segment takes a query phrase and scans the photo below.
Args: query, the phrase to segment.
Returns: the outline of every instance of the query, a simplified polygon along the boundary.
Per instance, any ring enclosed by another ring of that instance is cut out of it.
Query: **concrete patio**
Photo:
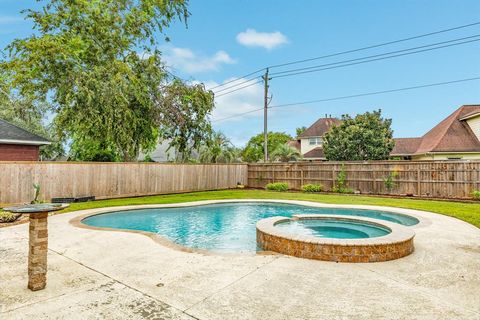
[[[480,229],[456,219],[427,212],[399,209],[420,219],[420,224],[412,227],[416,233],[414,254],[404,258],[390,262],[349,264],[307,260],[280,255],[260,254],[219,255],[184,252],[161,244],[139,233],[90,230],[72,225],[69,221],[87,212],[75,212],[49,217],[48,283],[45,290],[33,292],[27,289],[27,275],[28,225],[24,224],[0,229],[0,319],[235,319],[480,319]],[[99,212],[95,209],[88,212]]]

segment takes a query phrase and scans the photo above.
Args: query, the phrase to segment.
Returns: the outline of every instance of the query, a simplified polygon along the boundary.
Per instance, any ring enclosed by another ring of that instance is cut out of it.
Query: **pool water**
[[[351,215],[362,216],[390,221],[405,225],[412,225],[418,223],[417,219],[413,217],[382,211],[336,208],[323,208],[286,204],[262,202],[241,202],[173,208],[164,208],[121,211],[97,215],[83,219],[82,223],[90,226],[145,231],[155,233],[167,238],[173,242],[187,247],[203,249],[219,252],[253,252],[258,250],[256,242],[256,222],[264,218],[279,216],[290,217],[294,214],[319,214]]]
[[[312,236],[323,238],[352,239],[372,238],[386,235],[391,232],[389,229],[371,224],[367,223],[330,219],[323,219],[319,220],[296,220],[280,223],[275,226],[280,230],[290,234]]]

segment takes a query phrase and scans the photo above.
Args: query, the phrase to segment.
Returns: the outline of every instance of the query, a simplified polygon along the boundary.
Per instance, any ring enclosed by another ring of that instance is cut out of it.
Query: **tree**
[[[177,162],[184,162],[189,161],[193,150],[198,150],[201,143],[208,140],[212,132],[211,124],[207,120],[210,113],[214,107],[213,93],[205,90],[203,84],[199,84],[187,85],[178,80],[174,80],[170,85],[163,87],[161,97],[157,100],[158,108],[163,111],[158,114],[158,121],[162,126],[159,133],[161,138],[170,140],[170,148],[175,148],[176,152]]]
[[[46,160],[54,159],[65,154],[63,144],[56,138],[53,126],[44,124],[45,113],[48,108],[46,103],[41,104],[34,107],[32,101],[25,97],[18,96],[12,89],[6,70],[0,68],[0,118],[33,133],[43,137],[51,141],[51,145],[45,145],[40,147],[40,158]]]
[[[229,140],[223,133],[219,132],[213,132],[213,133],[208,142],[208,143],[200,148],[200,154],[199,158],[201,162],[206,163],[229,163],[239,161],[238,153],[236,149]]]
[[[296,135],[297,137],[301,135],[307,128],[306,126],[304,126],[296,128]]]
[[[277,146],[277,147],[272,153],[269,158],[274,161],[287,162],[291,161],[295,161],[301,158],[301,154],[297,149],[292,147],[287,144],[281,144]]]
[[[391,119],[383,119],[381,116],[381,110],[368,112],[352,118],[348,115],[342,115],[342,123],[338,126],[333,126],[325,135],[323,148],[327,159],[337,161],[374,160],[381,160],[388,159],[390,153],[394,146],[393,133],[391,126]]]
[[[95,141],[78,137],[76,137],[70,147],[69,155],[69,159],[73,161],[83,161],[106,162],[116,162],[121,161],[121,157],[116,151],[115,146],[109,144],[105,141]]]
[[[263,133],[251,137],[246,146],[242,152],[242,157],[244,161],[249,162],[257,162],[263,159],[264,155],[264,137]],[[285,133],[281,132],[269,132],[267,137],[268,139],[268,151],[269,155],[280,145],[286,144],[288,141],[293,140],[291,136]]]
[[[183,149],[185,137],[195,140],[198,136],[196,129],[209,126],[207,115],[212,106],[209,93],[199,86],[190,87],[175,105],[180,110],[170,107],[166,110],[163,100],[165,91],[161,85],[168,80],[160,58],[160,52],[155,48],[157,44],[156,35],[162,33],[175,19],[184,20],[189,16],[186,0],[159,1],[155,0],[116,0],[86,1],[50,0],[41,11],[26,10],[27,18],[32,20],[37,33],[25,39],[18,39],[10,44],[8,59],[0,66],[9,70],[15,75],[13,82],[20,95],[31,97],[35,107],[46,101],[51,102],[50,111],[56,114],[54,122],[60,137],[65,140],[70,139],[79,146],[82,142],[112,146],[123,161],[135,160],[140,150],[148,151],[154,148],[160,135],[168,136]],[[170,121],[184,119],[185,113],[192,104],[191,99],[196,103],[194,134],[185,136],[189,123],[185,121],[179,123]],[[175,90],[181,85],[174,83]]]

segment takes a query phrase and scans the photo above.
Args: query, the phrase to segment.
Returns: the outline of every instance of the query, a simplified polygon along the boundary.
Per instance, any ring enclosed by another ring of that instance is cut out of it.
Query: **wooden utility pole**
[[[261,77],[264,81],[264,162],[266,163],[268,160],[268,125],[267,121],[268,117],[268,92],[269,70],[270,69],[266,68],[264,76]]]

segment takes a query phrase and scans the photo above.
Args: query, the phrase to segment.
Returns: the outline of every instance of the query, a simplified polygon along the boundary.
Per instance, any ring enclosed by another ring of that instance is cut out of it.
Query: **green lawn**
[[[371,197],[351,195],[310,194],[287,192],[277,192],[258,190],[224,190],[218,191],[200,192],[142,197],[105,200],[81,203],[75,203],[65,210],[59,213],[93,208],[126,205],[155,204],[163,204],[185,202],[203,200],[228,199],[277,199],[304,200],[335,204],[353,204],[374,205],[389,206],[421,210],[434,212],[454,217],[470,223],[480,228],[480,203],[466,203],[442,201],[409,199],[402,199]]]

